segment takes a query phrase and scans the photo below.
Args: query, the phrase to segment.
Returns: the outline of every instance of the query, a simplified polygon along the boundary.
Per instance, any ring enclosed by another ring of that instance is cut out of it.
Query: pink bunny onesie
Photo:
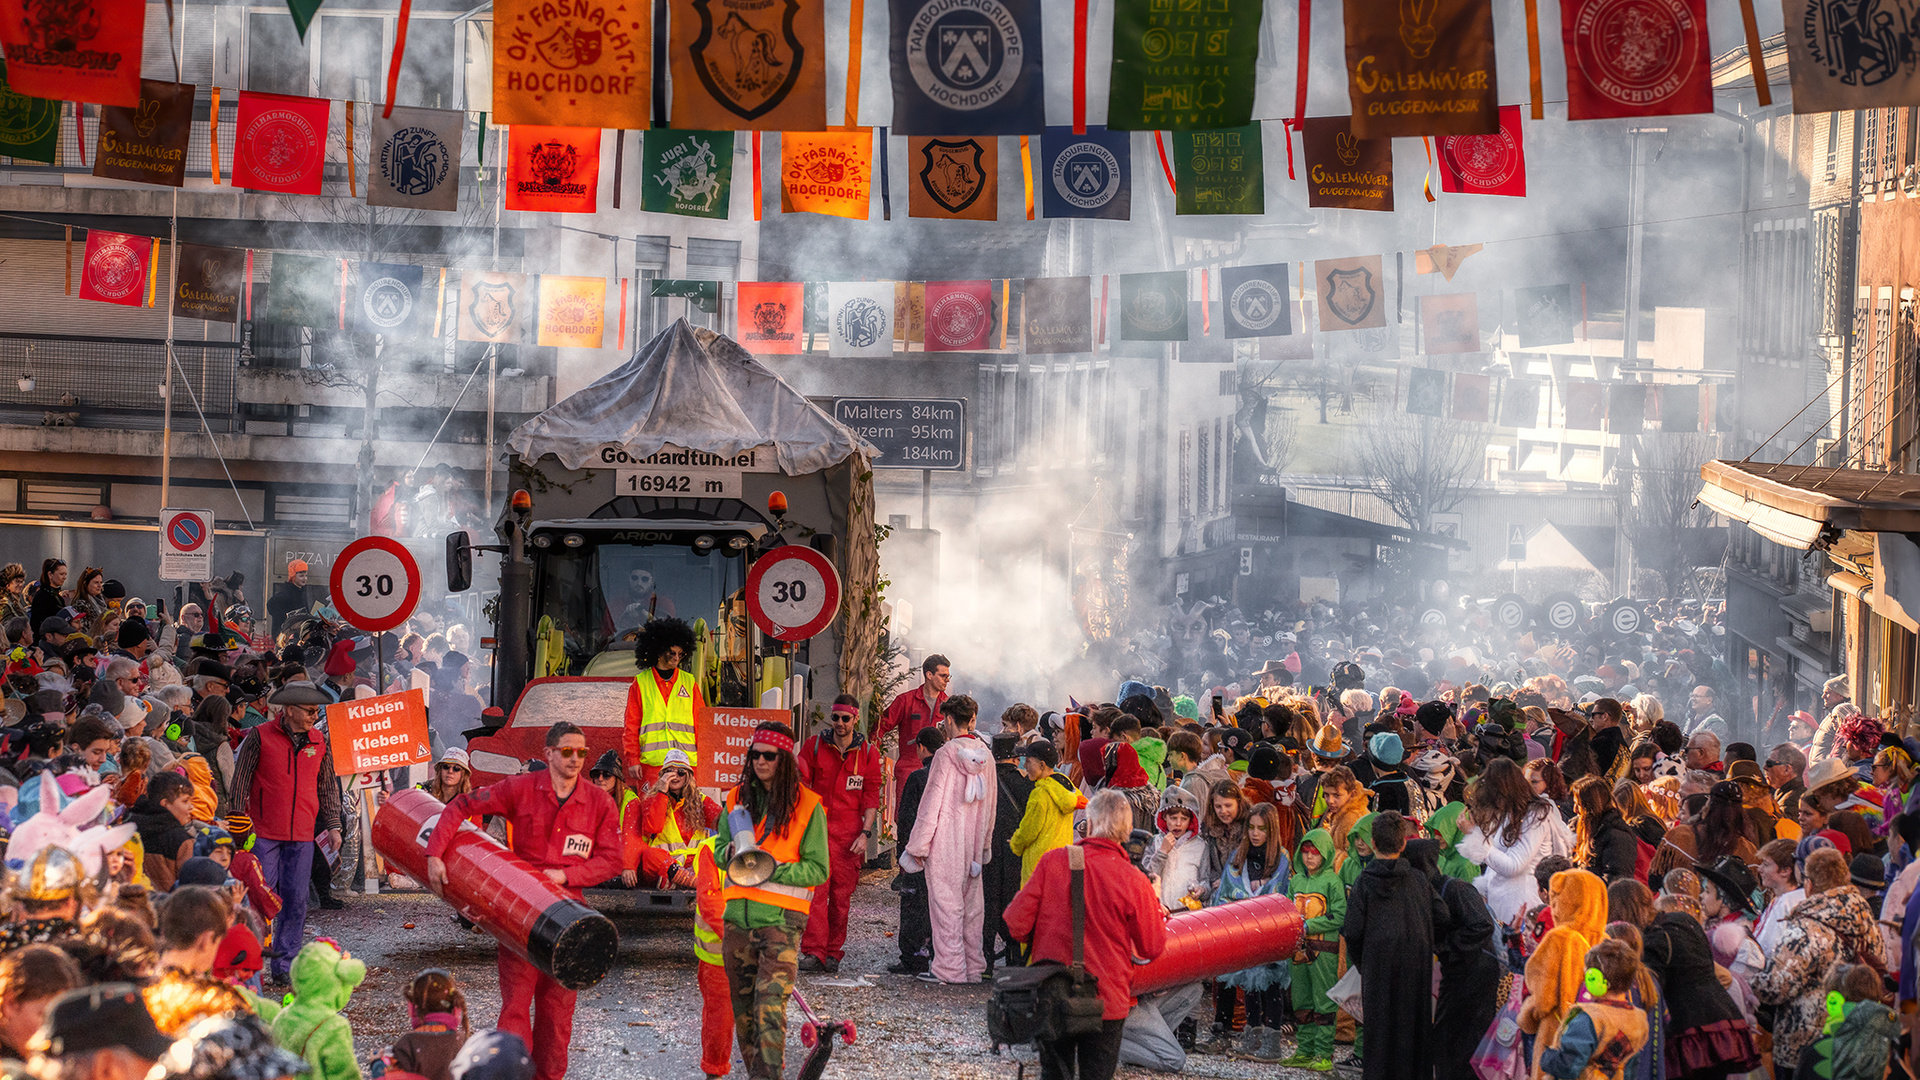
[[[981,940],[985,906],[980,871],[990,857],[996,801],[994,764],[988,746],[975,735],[953,738],[935,754],[906,855],[925,863],[933,948],[932,973],[944,983],[976,983],[987,969]]]

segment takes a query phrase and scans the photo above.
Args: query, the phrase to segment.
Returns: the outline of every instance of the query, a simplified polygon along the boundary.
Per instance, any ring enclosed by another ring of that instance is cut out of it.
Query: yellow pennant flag
[[[537,345],[598,349],[604,347],[605,311],[607,283],[605,278],[552,275],[540,275]]]
[[[871,166],[873,135],[868,129],[842,132],[781,132],[782,212],[811,212],[867,220],[871,198]]]

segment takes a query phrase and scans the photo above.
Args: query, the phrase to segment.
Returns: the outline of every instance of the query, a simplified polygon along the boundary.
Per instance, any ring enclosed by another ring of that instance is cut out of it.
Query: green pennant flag
[[[61,102],[16,94],[6,82],[4,60],[0,58],[0,155],[22,160],[54,164],[61,112]]]
[[[1252,117],[1263,0],[1118,0],[1114,11],[1108,126],[1112,130],[1185,130],[1245,125]]]
[[[643,211],[716,219],[728,218],[734,139],[732,131],[649,129],[643,133],[642,161],[643,191]]]
[[[651,282],[649,297],[681,298],[693,301],[698,310],[707,313],[717,313],[719,304],[719,282],[715,280],[677,279],[656,279]]]
[[[322,4],[323,0],[287,0],[289,11],[301,39],[304,43],[304,36]]]
[[[272,259],[265,301],[255,305],[254,319],[259,322],[333,329],[341,328],[344,284],[340,259],[275,253]]]
[[[1264,214],[1264,177],[1261,126],[1258,121],[1240,127],[1218,130],[1173,132],[1171,136],[1176,183],[1176,215],[1236,214]]]

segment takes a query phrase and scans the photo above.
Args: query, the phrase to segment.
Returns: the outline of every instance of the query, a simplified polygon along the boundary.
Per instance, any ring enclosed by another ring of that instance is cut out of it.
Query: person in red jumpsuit
[[[894,775],[895,803],[904,787],[906,777],[921,765],[917,738],[919,731],[940,722],[940,706],[948,699],[946,691],[950,681],[950,664],[946,657],[937,653],[928,655],[922,663],[923,681],[921,686],[902,693],[889,704],[874,735],[874,742],[883,742],[890,733],[897,733],[898,751]]]
[[[856,728],[860,709],[856,698],[842,693],[830,707],[831,730],[808,738],[795,753],[801,782],[821,797],[827,822],[830,868],[824,906],[817,901],[802,938],[800,971],[836,972],[843,957],[850,901],[866,859],[868,844],[876,825],[881,797],[881,756]]]
[[[547,769],[512,776],[480,790],[459,795],[444,810],[426,846],[428,879],[434,886],[444,886],[448,870],[442,858],[464,819],[473,814],[504,815],[511,824],[512,850],[572,898],[580,901],[582,888],[617,877],[622,872],[623,852],[619,810],[604,790],[584,779],[589,753],[584,734],[576,724],[563,721],[549,727],[545,741]],[[502,1005],[496,1027],[520,1036],[532,1050],[538,1080],[560,1080],[566,1073],[576,994],[509,950],[501,947],[496,955]]]

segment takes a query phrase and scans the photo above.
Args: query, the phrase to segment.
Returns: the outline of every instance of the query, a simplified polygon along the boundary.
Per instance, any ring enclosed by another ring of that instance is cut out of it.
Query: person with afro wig
[[[621,755],[631,780],[642,790],[652,787],[670,750],[681,750],[693,766],[699,765],[695,739],[695,718],[704,706],[698,676],[681,667],[692,660],[697,646],[692,628],[677,617],[653,619],[640,629],[635,644],[635,662],[640,670],[628,692]]]

